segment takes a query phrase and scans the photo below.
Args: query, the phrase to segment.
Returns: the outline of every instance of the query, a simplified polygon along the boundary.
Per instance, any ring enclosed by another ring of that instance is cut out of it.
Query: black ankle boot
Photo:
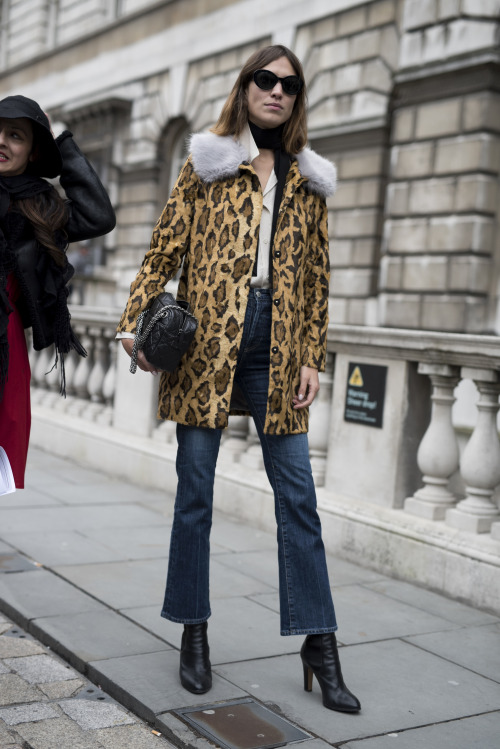
[[[196,694],[202,694],[210,690],[212,683],[211,666],[209,658],[209,648],[207,634],[207,622],[191,625],[185,624],[181,642],[180,661],[180,678],[182,686],[187,690]]]
[[[304,675],[304,691],[312,691],[312,678],[315,674],[321,689],[324,706],[329,709],[345,712],[358,712],[361,708],[359,700],[349,691],[344,682],[342,675],[335,634],[330,633],[322,635],[308,635],[304,642],[300,653],[303,665]]]

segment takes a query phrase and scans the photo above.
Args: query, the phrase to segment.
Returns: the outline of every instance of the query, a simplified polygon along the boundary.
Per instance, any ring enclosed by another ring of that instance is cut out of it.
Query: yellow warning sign
[[[359,366],[356,366],[353,371],[351,376],[349,380],[349,385],[356,387],[362,387],[364,383],[361,372]]]

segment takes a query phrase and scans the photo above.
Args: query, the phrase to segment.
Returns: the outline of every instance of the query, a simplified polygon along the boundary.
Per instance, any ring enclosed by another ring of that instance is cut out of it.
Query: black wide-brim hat
[[[62,169],[62,160],[59,148],[51,132],[49,119],[40,107],[37,102],[22,95],[13,95],[0,100],[0,118],[12,119],[27,118],[32,122],[34,135],[34,146],[36,150],[36,159],[29,162],[26,173],[42,177],[53,178],[59,175]]]

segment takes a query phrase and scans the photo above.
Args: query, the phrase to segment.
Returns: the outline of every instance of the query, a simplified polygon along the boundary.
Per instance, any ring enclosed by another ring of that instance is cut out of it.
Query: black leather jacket
[[[17,303],[25,327],[33,327],[33,345],[36,350],[40,350],[54,343],[55,302],[59,289],[68,283],[74,271],[69,262],[62,268],[57,267],[49,258],[47,253],[38,243],[34,237],[27,237],[20,241],[15,249],[17,269],[16,274],[23,294]],[[63,167],[60,182],[67,195],[68,221],[65,228],[69,242],[81,241],[103,235],[111,231],[116,223],[115,214],[107,194],[95,171],[75,143],[69,131],[64,131],[57,139],[63,161]]]

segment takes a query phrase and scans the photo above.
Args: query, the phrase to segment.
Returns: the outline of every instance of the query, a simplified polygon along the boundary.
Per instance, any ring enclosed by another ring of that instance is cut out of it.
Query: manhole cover
[[[202,735],[216,742],[221,749],[270,749],[277,747],[284,746],[289,743],[311,738],[311,736],[295,726],[269,709],[251,699],[230,702],[193,708],[181,709],[173,711],[198,730]]]

